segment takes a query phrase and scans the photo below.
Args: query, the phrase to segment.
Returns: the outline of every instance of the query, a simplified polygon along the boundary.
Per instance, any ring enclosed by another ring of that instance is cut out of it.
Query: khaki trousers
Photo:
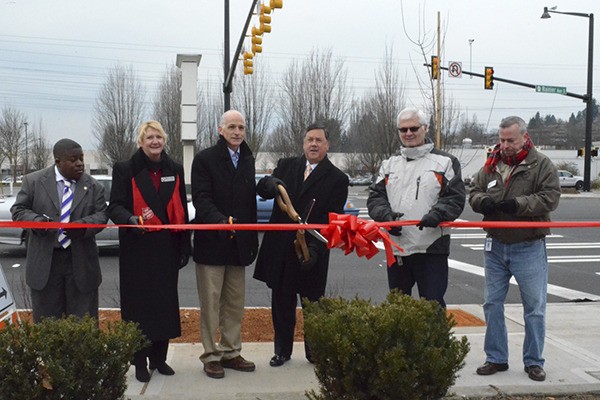
[[[201,312],[201,333],[204,352],[199,359],[204,363],[231,359],[241,354],[241,325],[245,303],[245,268],[240,266],[218,265],[208,265],[196,263],[196,279]],[[217,327],[220,333],[220,341],[216,341]]]

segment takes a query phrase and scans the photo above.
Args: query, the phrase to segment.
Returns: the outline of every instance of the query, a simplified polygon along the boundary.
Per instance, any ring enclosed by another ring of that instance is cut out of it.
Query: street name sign
[[[536,92],[545,93],[550,93],[566,95],[567,91],[566,87],[550,86],[540,85],[536,85]]]

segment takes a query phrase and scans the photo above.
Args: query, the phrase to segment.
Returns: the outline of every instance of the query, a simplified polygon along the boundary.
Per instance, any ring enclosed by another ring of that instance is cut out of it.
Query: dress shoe
[[[269,363],[270,366],[275,367],[282,366],[285,362],[290,360],[290,357],[288,356],[282,356],[275,354],[271,359]]]
[[[525,366],[523,370],[527,373],[529,378],[535,381],[544,381],[546,378],[546,374],[544,370],[541,366],[535,365],[531,365],[533,366]]]
[[[214,378],[216,379],[223,378],[224,376],[224,371],[222,366],[220,362],[218,361],[212,361],[204,364],[204,371],[208,377]]]
[[[491,375],[496,373],[508,370],[509,366],[508,363],[494,363],[486,361],[484,364],[477,368],[476,373],[479,375]]]
[[[222,367],[244,372],[251,372],[255,370],[255,365],[253,362],[246,360],[240,355],[231,359],[226,360],[222,360],[221,363]]]
[[[175,374],[175,371],[165,362],[164,362],[160,364],[155,364],[152,362],[150,362],[149,367],[150,371],[156,369],[160,374],[169,376]]]
[[[150,374],[146,366],[145,365],[143,366],[135,366],[135,376],[138,381],[141,382],[145,383],[150,381]]]

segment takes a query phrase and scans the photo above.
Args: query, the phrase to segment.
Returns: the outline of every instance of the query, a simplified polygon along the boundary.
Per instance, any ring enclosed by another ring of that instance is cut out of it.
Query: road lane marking
[[[570,300],[577,300],[588,299],[594,301],[600,301],[600,296],[580,291],[570,289],[548,283],[547,294],[552,295]],[[448,261],[450,269],[451,268],[484,277],[485,275],[484,269],[485,268],[455,260],[449,259]],[[513,276],[510,281],[511,284],[516,285],[516,281]]]

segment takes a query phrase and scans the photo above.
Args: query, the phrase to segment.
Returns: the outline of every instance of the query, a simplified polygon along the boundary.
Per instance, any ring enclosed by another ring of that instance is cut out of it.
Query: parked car
[[[19,228],[2,228],[0,231],[0,244],[20,245],[25,242],[27,231]],[[256,196],[257,206],[257,219],[259,223],[268,223],[272,212],[274,201],[273,199],[266,200],[258,195]],[[109,247],[118,246],[118,230],[114,228],[111,228],[102,230],[96,237],[98,247]],[[8,221],[12,220],[10,209],[16,200],[16,196],[9,196],[5,197],[0,197],[0,221]],[[110,196],[112,182],[112,177],[109,175],[94,175],[95,179],[104,186],[107,204]],[[353,204],[348,200],[345,205],[344,212],[348,214],[358,215],[359,209],[353,206]],[[195,208],[189,199],[187,205],[190,222],[195,218]],[[259,174],[255,176],[257,181],[264,176]],[[113,224],[110,220],[108,224]]]
[[[570,172],[565,170],[558,170],[559,179],[561,188],[565,187],[566,188],[573,187],[577,190],[583,190],[583,177],[574,175]]]

